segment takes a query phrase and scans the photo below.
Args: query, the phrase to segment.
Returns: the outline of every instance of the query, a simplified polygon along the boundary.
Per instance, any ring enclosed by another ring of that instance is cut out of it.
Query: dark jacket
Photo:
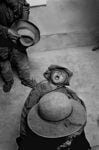
[[[25,1],[27,0],[0,0],[0,37],[4,38],[5,40],[7,37],[7,33],[8,29],[12,24],[15,20],[19,19],[23,19],[27,20],[29,16],[29,4]]]

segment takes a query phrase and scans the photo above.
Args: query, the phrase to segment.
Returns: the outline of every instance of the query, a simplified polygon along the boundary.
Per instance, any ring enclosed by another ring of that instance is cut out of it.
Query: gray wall
[[[98,37],[98,27],[99,23],[98,19],[99,9],[99,1],[97,0],[48,0],[47,2],[47,6],[32,8],[31,7],[30,20],[33,22],[39,27],[41,34],[42,35],[52,35],[57,33],[60,34],[65,33],[67,37],[65,38],[69,38],[66,46],[68,45],[72,45],[72,42],[74,46],[77,45],[79,46],[79,40],[80,42],[80,46],[82,46],[88,44],[93,44],[94,42]],[[72,40],[75,38],[75,41]],[[57,37],[56,40],[57,42]]]
[[[98,27],[99,23],[98,19],[99,15],[99,4],[98,0],[48,0],[47,5],[48,6],[43,7],[39,8],[41,7],[32,8],[31,10],[30,19],[31,20],[37,24],[40,28],[42,34],[47,34],[65,32],[69,32],[83,30],[87,30],[91,29],[95,27]]]

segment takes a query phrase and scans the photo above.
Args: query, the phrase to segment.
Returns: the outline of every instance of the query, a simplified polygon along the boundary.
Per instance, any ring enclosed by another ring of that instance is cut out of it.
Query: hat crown
[[[35,37],[35,36],[32,31],[29,30],[31,29],[23,28],[22,30],[22,28],[18,30],[18,34],[21,35],[20,41],[22,45],[27,46],[31,46],[33,44]]]
[[[58,92],[51,92],[45,95],[41,98],[39,103],[38,106],[38,111],[41,117],[46,120],[49,121],[59,121],[64,119],[70,115],[72,111],[72,107],[73,109],[71,102],[70,98],[69,100],[68,98],[64,93]]]
[[[37,26],[35,25],[31,22],[26,20],[20,19],[16,21],[11,25],[11,29],[15,30],[17,32],[22,36],[19,40],[19,44],[23,45],[21,46],[29,47],[37,43],[40,39],[40,32]]]

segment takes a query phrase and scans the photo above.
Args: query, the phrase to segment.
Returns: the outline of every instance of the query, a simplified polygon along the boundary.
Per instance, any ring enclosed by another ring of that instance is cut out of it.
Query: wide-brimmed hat
[[[16,21],[12,24],[11,29],[15,30],[17,33],[21,35],[21,38],[19,40],[22,45],[26,47],[32,46],[33,45],[37,43],[40,39],[40,32],[37,26],[32,23],[32,22],[24,20],[18,20]]]
[[[68,99],[68,98],[63,92],[55,91],[53,92],[52,90],[52,92],[45,94],[36,105],[33,106],[28,115],[27,120],[28,126],[32,132],[33,132],[40,136],[48,138],[58,138],[68,136],[74,134],[80,130],[85,126],[87,118],[86,115],[86,110],[80,102],[73,99]]]

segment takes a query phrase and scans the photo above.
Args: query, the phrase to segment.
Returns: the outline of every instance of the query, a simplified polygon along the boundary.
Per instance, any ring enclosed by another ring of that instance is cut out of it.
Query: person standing
[[[11,25],[17,20],[23,19],[24,20],[28,20],[29,18],[30,7],[26,0],[0,0],[0,73],[2,78],[4,82],[3,89],[4,92],[9,92],[11,89],[14,82],[13,75],[12,66],[14,66],[20,79],[22,84],[29,87],[33,88],[34,81],[31,79],[30,74],[30,68],[27,55],[26,48],[23,46],[18,47],[17,45],[17,41],[20,37],[20,36],[17,32],[12,29],[11,30]]]

